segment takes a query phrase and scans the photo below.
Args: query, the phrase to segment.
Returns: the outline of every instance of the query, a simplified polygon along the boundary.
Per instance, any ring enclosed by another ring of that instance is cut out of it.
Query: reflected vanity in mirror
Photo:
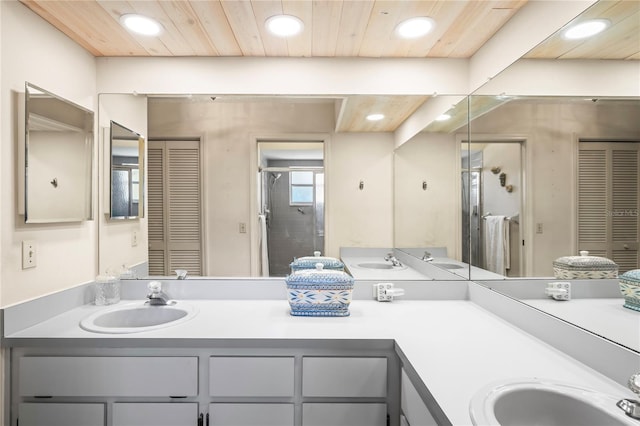
[[[94,113],[86,109],[27,82],[25,88],[24,121],[24,190],[18,192],[24,196],[24,202],[19,202],[19,213],[24,214],[26,223],[41,223],[74,222],[92,219],[92,177],[94,126]]]
[[[110,125],[110,158],[111,178],[110,189],[111,193],[110,200],[110,219],[135,219],[143,217],[144,159],[144,138],[139,134],[111,120]]]

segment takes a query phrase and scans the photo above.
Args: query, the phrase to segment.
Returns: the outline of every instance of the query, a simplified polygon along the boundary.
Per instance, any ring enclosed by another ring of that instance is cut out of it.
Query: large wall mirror
[[[110,162],[111,174],[110,189],[111,193],[110,200],[110,219],[135,219],[143,216],[144,210],[143,206],[144,190],[144,163],[145,141],[141,135],[111,120],[110,125]]]
[[[26,223],[44,223],[67,222],[88,220],[92,218],[92,176],[94,129],[94,113],[89,110],[57,96],[30,83],[26,83],[25,88],[24,132],[25,154],[24,211],[19,211],[24,214]]]

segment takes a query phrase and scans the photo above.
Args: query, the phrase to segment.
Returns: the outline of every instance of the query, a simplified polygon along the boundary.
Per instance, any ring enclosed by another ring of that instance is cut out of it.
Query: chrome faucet
[[[391,262],[393,266],[402,266],[401,262],[394,256],[392,252],[390,252],[385,256],[384,260],[386,261],[390,261]]]
[[[423,257],[422,256],[422,261],[429,262],[433,261],[434,259],[429,251],[425,251]]]
[[[161,285],[163,285],[158,281],[151,281],[148,285],[149,292],[147,295],[148,302],[145,302],[152,306],[163,306],[168,305],[170,300],[168,295],[162,291]]]
[[[627,399],[623,399],[618,401],[616,405],[620,408],[629,416],[635,419],[640,420],[640,373],[636,373],[630,377],[628,382],[628,386],[637,396],[637,400]]]

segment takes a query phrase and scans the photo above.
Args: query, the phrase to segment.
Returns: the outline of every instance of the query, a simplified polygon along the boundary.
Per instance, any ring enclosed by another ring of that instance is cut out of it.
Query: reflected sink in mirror
[[[390,263],[382,262],[365,262],[356,264],[357,267],[362,268],[368,269],[389,270],[403,270],[407,268],[405,265],[395,266]]]
[[[447,263],[433,262],[432,264],[435,266],[440,267],[446,269],[462,269],[467,268],[463,265],[451,263]]]
[[[505,381],[485,387],[475,394],[470,403],[470,416],[474,425],[500,425],[504,426],[515,425],[522,426],[535,425],[558,426],[583,425],[618,425],[637,426],[638,423],[626,415],[616,404],[623,396],[617,397],[574,385],[537,379],[516,379],[509,381]]]
[[[100,310],[84,318],[80,323],[80,327],[90,332],[114,334],[122,334],[149,331],[176,325],[188,321],[197,314],[197,310],[194,306],[180,302],[174,302],[170,305],[162,306],[151,306],[141,301],[122,305],[118,305]]]

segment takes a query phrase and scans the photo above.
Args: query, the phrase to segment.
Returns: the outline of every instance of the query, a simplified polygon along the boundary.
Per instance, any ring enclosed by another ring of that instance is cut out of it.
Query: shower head
[[[273,180],[272,179],[272,184],[276,184],[275,183],[282,175],[282,173],[273,173],[272,171],[271,176]]]

